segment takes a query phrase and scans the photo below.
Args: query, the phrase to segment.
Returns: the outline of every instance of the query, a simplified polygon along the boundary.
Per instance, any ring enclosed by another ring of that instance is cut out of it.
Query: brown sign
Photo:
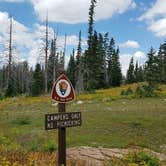
[[[82,121],[81,116],[81,112],[72,112],[68,113],[63,113],[47,114],[45,116],[45,129],[48,130],[61,128],[70,127],[81,126]]]
[[[64,103],[69,102],[73,100],[74,100],[75,96],[74,89],[70,81],[66,76],[65,74],[62,74],[55,82],[52,89],[52,99],[60,103]]]

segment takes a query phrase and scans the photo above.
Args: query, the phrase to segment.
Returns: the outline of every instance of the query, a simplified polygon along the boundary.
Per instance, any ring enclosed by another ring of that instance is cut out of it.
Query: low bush
[[[135,95],[141,97],[145,96],[144,95],[144,91],[141,86],[138,85],[135,91]]]
[[[5,97],[3,93],[1,91],[0,93],[0,100],[3,100]]]
[[[133,90],[129,87],[126,92],[126,95],[130,95],[133,94]]]
[[[46,152],[52,152],[57,150],[57,144],[51,141],[48,142],[44,145],[43,150]]]
[[[133,94],[133,90],[129,87],[126,91],[124,90],[121,91],[121,95],[132,95]]]
[[[122,89],[121,94],[122,96],[126,94],[124,89],[123,91]]]
[[[159,166],[159,160],[155,157],[150,154],[149,154],[145,152],[136,152],[138,153],[129,154],[125,159],[129,164],[131,166]]]
[[[18,125],[22,126],[20,125],[29,125],[31,122],[29,117],[25,116],[21,117],[20,117],[12,121],[12,124]]]
[[[136,98],[149,97],[156,97],[157,95],[156,91],[157,89],[156,90],[157,87],[150,85],[144,85],[140,86],[142,85],[137,85],[136,89],[135,90],[134,92],[130,87],[126,90],[127,91],[123,90],[121,91],[121,95],[124,96],[124,95]]]
[[[144,92],[144,96],[147,97],[154,97],[158,94],[155,93],[156,87],[151,85],[145,85],[143,86]]]

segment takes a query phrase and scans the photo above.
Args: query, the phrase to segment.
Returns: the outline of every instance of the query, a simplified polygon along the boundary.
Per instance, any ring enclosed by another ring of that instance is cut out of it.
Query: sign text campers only
[[[48,130],[60,128],[69,127],[81,126],[81,112],[71,112],[67,113],[63,113],[47,114],[45,116],[45,120],[46,122],[45,129]]]

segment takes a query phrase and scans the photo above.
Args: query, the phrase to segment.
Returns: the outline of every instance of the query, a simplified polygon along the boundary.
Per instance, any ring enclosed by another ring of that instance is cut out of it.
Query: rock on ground
[[[119,159],[122,158],[129,153],[142,151],[149,152],[157,157],[161,161],[165,161],[166,159],[166,155],[164,154],[159,153],[152,151],[148,149],[138,148],[125,149],[121,149],[113,148],[115,149],[101,148],[83,147],[80,147],[76,148],[71,148],[67,149],[67,158],[76,161],[76,163],[79,161],[83,161],[85,166],[103,166],[105,161],[108,160],[110,160],[112,157],[119,158]],[[78,165],[79,166],[79,162]]]

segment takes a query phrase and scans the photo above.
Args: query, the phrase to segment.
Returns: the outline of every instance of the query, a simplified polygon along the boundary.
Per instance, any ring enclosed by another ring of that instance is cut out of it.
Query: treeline
[[[121,66],[119,60],[119,51],[118,47],[116,48],[114,39],[108,39],[108,32],[103,37],[100,33],[99,35],[95,32],[96,37],[95,38],[96,45],[94,45],[96,53],[91,55],[94,59],[92,64],[90,67],[91,69],[88,69],[86,61],[89,57],[87,49],[83,54],[81,51],[81,31],[79,34],[79,39],[78,47],[76,51],[74,49],[70,57],[69,63],[66,71],[65,71],[72,83],[75,88],[77,93],[80,93],[84,91],[90,91],[95,89],[112,87],[119,86],[123,83],[134,83],[146,81],[152,86],[158,83],[166,83],[166,42],[160,45],[159,51],[156,54],[152,47],[147,55],[147,60],[143,66],[139,66],[138,62],[134,63],[133,57],[131,58],[127,72],[126,77],[122,76],[121,70]],[[3,66],[0,70],[0,83],[1,95],[10,96],[14,96],[20,94],[25,94],[34,96],[39,94],[44,93],[44,75],[45,71],[43,66],[39,64],[36,65],[35,69],[29,67],[27,62],[26,61],[16,64],[12,65],[12,79],[8,81],[8,66]],[[54,81],[60,74],[63,69],[64,63],[64,56],[63,52],[58,52],[55,56],[53,44],[54,43],[53,39],[50,50],[50,54],[48,58],[48,88],[50,92]],[[88,70],[91,70],[89,74]],[[91,77],[89,76],[91,73]]]
[[[15,96],[19,94],[25,94],[34,96],[39,94],[44,93],[44,85],[45,87],[44,81],[44,77],[45,71],[44,66],[40,64],[36,64],[35,69],[34,69],[28,65],[28,62],[24,61],[25,62],[20,62],[16,64],[13,64],[11,70],[11,75],[10,79],[8,79],[8,75],[9,71],[8,66],[3,66],[0,70],[0,95],[7,96],[5,97],[11,96]],[[52,52],[51,52],[48,59],[48,86],[49,92],[51,89],[54,81],[60,74],[62,66],[63,68],[64,62],[64,55],[62,52],[58,52],[56,55]],[[55,72],[53,72],[54,68],[54,62],[56,67]],[[55,62],[52,60],[55,59]]]
[[[141,82],[146,81],[152,86],[156,84],[161,83],[165,84],[166,82],[166,40],[164,43],[160,45],[158,52],[156,53],[152,46],[150,49],[150,50],[147,55],[147,59],[144,65],[143,66],[139,66],[137,61],[135,65],[134,66],[134,61],[133,57],[131,58],[129,66],[126,77],[126,83],[130,83]]]

